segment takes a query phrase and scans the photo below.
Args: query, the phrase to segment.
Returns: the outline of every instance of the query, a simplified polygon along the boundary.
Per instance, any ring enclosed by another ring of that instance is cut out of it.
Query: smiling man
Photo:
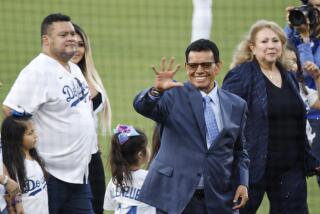
[[[211,213],[227,214],[238,213],[239,208],[244,206],[248,198],[247,192],[249,159],[244,147],[245,140],[243,134],[246,118],[247,107],[245,102],[237,96],[218,88],[215,78],[222,66],[219,56],[219,50],[212,41],[201,39],[190,44],[185,53],[186,59],[185,68],[189,81],[183,84],[172,80],[180,65],[173,66],[175,60],[171,59],[168,66],[164,57],[159,70],[152,66],[156,76],[153,87],[140,92],[134,100],[134,108],[141,114],[161,124],[162,130],[160,150],[152,162],[147,177],[141,190],[139,200],[157,208],[157,213],[183,214],[194,213],[200,214]]]
[[[42,52],[27,65],[20,73],[5,100],[3,104],[3,108],[5,115],[13,114],[17,116],[27,114],[32,114],[38,137],[38,150],[45,162],[49,175],[47,183],[48,187],[49,205],[49,214],[75,213],[82,214],[89,214],[93,213],[91,202],[91,192],[87,180],[88,165],[91,157],[91,150],[97,142],[97,138],[94,120],[92,114],[92,106],[88,86],[82,73],[78,66],[69,62],[76,50],[75,30],[71,22],[70,17],[62,14],[51,14],[44,19],[41,25],[41,34]]]

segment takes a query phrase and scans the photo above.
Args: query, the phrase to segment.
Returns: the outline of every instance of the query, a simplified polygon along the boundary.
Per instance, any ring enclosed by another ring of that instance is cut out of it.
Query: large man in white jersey
[[[91,202],[91,193],[88,183],[87,185],[88,165],[90,160],[92,144],[96,144],[97,139],[92,111],[92,105],[87,84],[79,68],[74,64],[69,61],[76,51],[75,34],[74,28],[69,17],[62,14],[51,14],[44,19],[41,25],[41,32],[42,52],[27,65],[20,73],[5,100],[3,104],[3,108],[5,115],[16,114],[32,114],[35,123],[38,136],[38,151],[45,161],[47,169],[50,175],[48,179],[49,208],[50,214],[61,214],[66,213],[89,214],[93,213]]]

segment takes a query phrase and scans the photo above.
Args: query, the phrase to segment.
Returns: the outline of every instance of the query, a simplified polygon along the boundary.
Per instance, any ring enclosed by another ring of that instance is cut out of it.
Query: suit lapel
[[[188,91],[188,96],[190,104],[191,107],[194,114],[199,128],[203,139],[202,140],[206,145],[206,131],[205,124],[204,113],[203,100],[200,92],[191,85],[191,83],[187,82],[185,85]]]
[[[232,111],[233,107],[231,103],[229,101],[225,94],[222,90],[218,89],[219,103],[220,101],[221,119],[222,119],[223,129],[221,130],[221,134],[224,130],[228,130],[228,126],[231,120]]]

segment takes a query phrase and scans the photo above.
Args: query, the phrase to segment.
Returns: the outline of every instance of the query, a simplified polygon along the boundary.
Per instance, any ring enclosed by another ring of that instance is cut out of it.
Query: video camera
[[[297,27],[303,24],[309,24],[310,28],[310,29],[314,29],[319,23],[320,11],[316,8],[309,4],[305,5],[303,5],[299,7],[294,8],[289,11],[289,20],[292,27]]]

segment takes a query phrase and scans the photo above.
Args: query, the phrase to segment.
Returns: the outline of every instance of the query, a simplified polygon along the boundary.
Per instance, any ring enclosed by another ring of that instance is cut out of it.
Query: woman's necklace
[[[272,71],[264,69],[262,69],[263,73],[271,80],[273,80],[273,76],[272,73],[271,75]]]
[[[271,79],[269,80],[273,80],[273,77],[268,71],[267,76]]]

